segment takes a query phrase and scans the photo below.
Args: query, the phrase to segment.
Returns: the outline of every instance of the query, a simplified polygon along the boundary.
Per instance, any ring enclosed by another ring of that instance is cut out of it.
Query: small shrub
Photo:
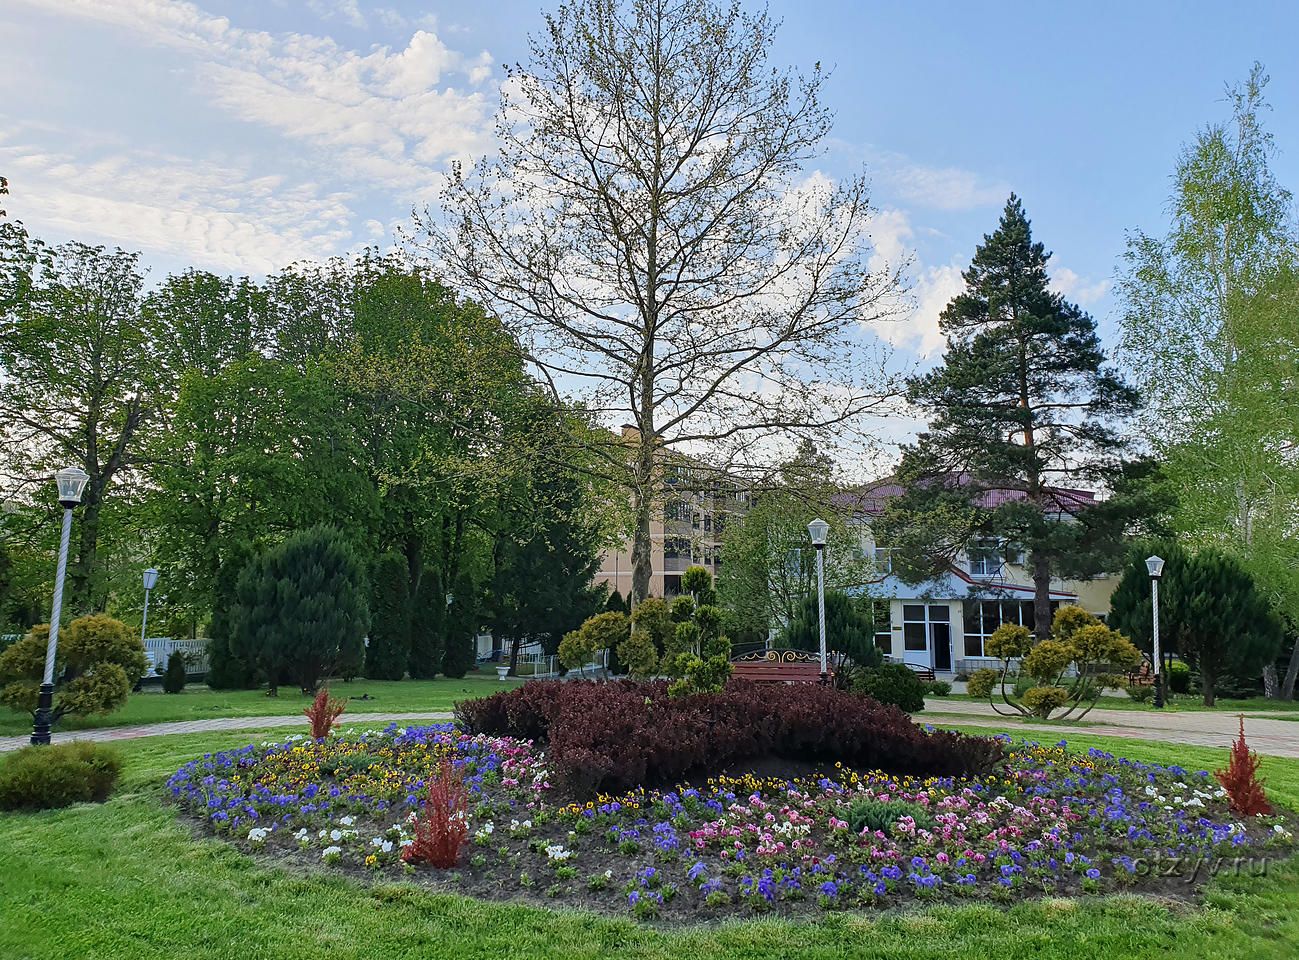
[[[320,740],[328,736],[338,721],[338,717],[344,712],[348,699],[334,699],[329,696],[328,684],[319,690],[311,706],[302,711],[311,720],[311,735],[313,739]]]
[[[168,660],[162,683],[164,694],[178,694],[182,692],[187,682],[186,664],[184,655],[178,651],[173,651]]]
[[[1244,737],[1242,714],[1240,720],[1239,736],[1232,746],[1228,765],[1225,770],[1215,771],[1214,775],[1227,793],[1233,810],[1242,815],[1249,816],[1272,813],[1272,809],[1263,789],[1264,780],[1257,777],[1259,758],[1250,751]]]
[[[919,805],[900,801],[886,802],[875,799],[857,798],[850,803],[843,818],[848,824],[854,834],[859,834],[866,829],[873,833],[877,831],[890,835],[892,826],[899,820],[906,816],[912,817],[916,824],[927,829],[933,825],[933,820],[925,808]]]
[[[1169,689],[1172,693],[1183,694],[1189,693],[1191,681],[1191,671],[1189,665],[1182,661],[1176,660],[1170,663],[1167,672],[1167,681]]]
[[[946,681],[936,680],[927,684],[926,693],[931,696],[944,697],[950,695],[952,688],[952,684]]]
[[[1069,691],[1061,687],[1051,686],[1035,686],[1025,691],[1023,698],[1024,704],[1034,715],[1043,719],[1049,719],[1051,713],[1069,702],[1070,696]]]
[[[1150,685],[1145,685],[1133,684],[1126,687],[1126,692],[1132,701],[1144,703],[1153,701],[1154,695],[1154,688]]]
[[[117,753],[105,745],[88,742],[73,742],[52,746],[30,746],[15,752],[0,767],[0,810],[34,810],[64,807],[77,802],[103,802],[110,795],[118,779],[121,761]]]
[[[996,670],[989,668],[980,668],[971,673],[967,682],[967,691],[970,696],[981,699],[985,699],[990,697],[998,682],[1000,675]]]
[[[888,663],[862,671],[854,686],[854,692],[865,694],[883,704],[891,704],[909,713],[919,712],[924,708],[925,685],[910,668],[903,664]]]
[[[647,630],[636,628],[617,648],[619,660],[627,667],[631,677],[638,679],[647,679],[654,675],[658,667],[658,654],[652,637]]]
[[[413,824],[414,841],[402,851],[402,859],[411,862],[426,862],[437,868],[447,869],[455,866],[468,835],[467,806],[467,792],[462,775],[448,758],[444,758],[437,776],[431,781],[422,814]]]

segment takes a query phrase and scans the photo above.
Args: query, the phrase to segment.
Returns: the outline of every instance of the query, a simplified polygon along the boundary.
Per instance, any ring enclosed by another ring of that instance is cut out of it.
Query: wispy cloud
[[[1094,281],[1081,277],[1074,271],[1066,267],[1056,267],[1051,270],[1051,288],[1071,300],[1084,307],[1092,306],[1101,301],[1110,290],[1112,283],[1108,278]]]
[[[853,144],[839,139],[831,139],[831,147],[836,153],[866,164],[869,173],[889,203],[899,203],[948,212],[1000,206],[1011,192],[1009,185],[967,169],[929,165],[916,161],[904,154],[870,145]]]

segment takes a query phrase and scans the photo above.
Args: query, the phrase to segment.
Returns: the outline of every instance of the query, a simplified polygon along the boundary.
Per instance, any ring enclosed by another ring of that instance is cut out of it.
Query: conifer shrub
[[[406,558],[400,553],[390,551],[380,556],[375,564],[371,605],[370,641],[365,653],[365,674],[367,678],[379,680],[400,680],[405,675],[411,654],[411,615],[409,591],[409,567]]]
[[[1249,816],[1272,813],[1272,808],[1263,789],[1264,780],[1258,777],[1259,758],[1251,752],[1245,740],[1243,726],[1244,715],[1240,715],[1239,738],[1233,743],[1228,764],[1225,770],[1215,771],[1214,775],[1227,793],[1233,810],[1242,815]]]
[[[325,739],[337,724],[339,716],[344,712],[348,699],[341,699],[330,698],[328,684],[319,690],[311,706],[302,711],[310,720],[312,738],[316,740]]]
[[[120,621],[103,614],[76,618],[60,631],[55,668],[54,720],[66,714],[89,715],[110,713],[124,704],[132,688],[144,675],[147,662],[142,642]],[[0,654],[0,701],[15,711],[30,712],[35,710],[44,669],[50,626],[43,624],[34,627],[26,636]]]
[[[110,796],[119,776],[121,761],[118,753],[106,745],[89,742],[71,742],[49,746],[29,746],[9,755],[0,765],[0,810],[34,810],[60,808],[79,802],[102,802]]]
[[[908,713],[923,711],[926,688],[915,672],[903,664],[885,663],[858,672],[854,677],[853,691],[867,695],[881,703],[894,705]]]
[[[173,651],[168,659],[167,667],[163,675],[162,685],[165,694],[179,694],[183,691],[187,681],[186,660],[184,655],[179,651]]]
[[[432,779],[421,815],[412,823],[413,842],[402,851],[403,861],[425,862],[434,867],[448,869],[455,866],[468,836],[468,793],[461,773],[448,758],[443,758],[438,774]]]

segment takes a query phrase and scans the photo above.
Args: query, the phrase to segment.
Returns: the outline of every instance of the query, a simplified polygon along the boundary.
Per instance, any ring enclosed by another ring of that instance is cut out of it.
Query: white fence
[[[195,675],[208,673],[207,641],[202,639],[147,638],[144,643],[148,663],[145,676],[156,676],[155,668],[165,668],[173,651],[184,655],[187,675]]]

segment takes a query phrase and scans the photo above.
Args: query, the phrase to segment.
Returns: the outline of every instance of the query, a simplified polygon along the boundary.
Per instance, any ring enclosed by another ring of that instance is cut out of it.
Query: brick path
[[[75,740],[114,741],[164,735],[294,726],[301,727],[303,732],[308,731],[308,723],[302,713],[290,716],[272,716],[228,718],[168,722],[144,725],[67,731],[60,731],[56,728],[52,738],[55,743]],[[450,711],[433,712],[392,714],[351,714],[346,716],[338,729],[381,729],[393,722],[403,723],[411,721],[446,721],[453,718]],[[0,737],[0,752],[11,751],[27,745],[30,741],[30,734],[17,737]]]
[[[1025,722],[997,715],[987,703],[969,701],[929,700],[924,713],[916,718],[923,722],[1003,728],[1012,733],[1020,730],[1049,733],[1066,740],[1072,732],[1226,749],[1236,737],[1239,730],[1237,713],[1201,711],[1169,712],[1105,709],[1097,708],[1088,713],[1081,726]],[[1299,758],[1299,720],[1287,721],[1273,717],[1299,715],[1277,711],[1269,713],[1246,714],[1245,731],[1250,747],[1260,754]]]
[[[939,725],[970,725],[1001,728],[1008,732],[1045,733],[1054,739],[1068,738],[1072,732],[1226,749],[1238,734],[1236,713],[1197,711],[1166,713],[1104,709],[1095,709],[1087,715],[1083,726],[1031,723],[998,716],[988,704],[969,701],[931,700],[918,720]],[[135,726],[54,732],[53,742],[76,740],[113,741],[163,735],[277,727],[299,727],[305,732],[308,723],[300,713],[290,716],[268,716],[181,721]],[[1260,754],[1299,758],[1299,722],[1276,719],[1261,713],[1246,715],[1246,736],[1252,748]],[[348,715],[341,728],[382,728],[392,722],[445,721],[453,718],[449,711],[417,713]],[[29,743],[29,735],[0,738],[0,753],[17,749]]]

